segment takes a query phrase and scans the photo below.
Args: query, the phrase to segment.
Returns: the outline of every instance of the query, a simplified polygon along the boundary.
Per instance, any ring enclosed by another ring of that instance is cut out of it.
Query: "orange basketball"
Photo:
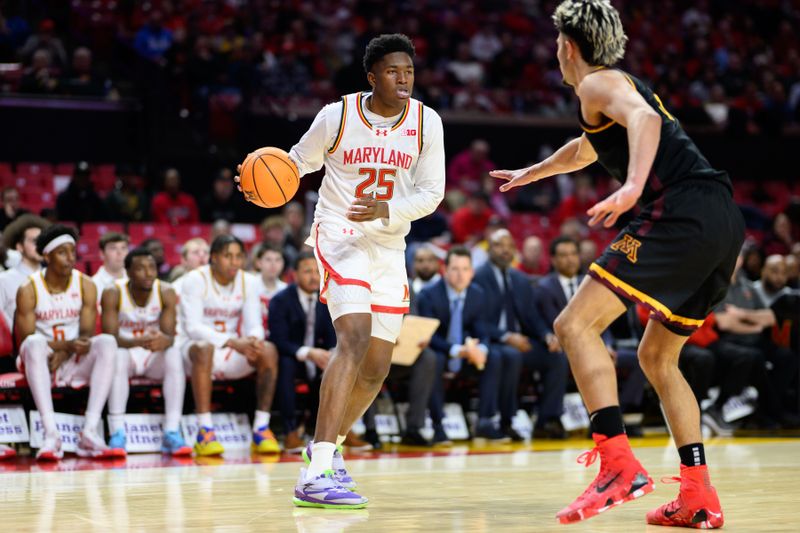
[[[240,176],[240,185],[246,200],[264,208],[272,208],[279,207],[287,203],[297,192],[299,185],[299,172],[294,162],[290,160],[287,153],[279,148],[271,147],[265,147],[250,153],[242,164]]]

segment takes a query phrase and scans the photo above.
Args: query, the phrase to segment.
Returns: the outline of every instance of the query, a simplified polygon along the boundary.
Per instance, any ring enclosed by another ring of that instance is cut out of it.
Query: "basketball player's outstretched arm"
[[[605,219],[603,226],[612,227],[619,216],[633,207],[641,195],[655,159],[660,140],[662,117],[650,106],[622,73],[609,69],[586,77],[578,89],[578,95],[588,115],[601,114],[615,121],[627,129],[629,156],[629,163],[626,180],[620,189],[588,210],[587,214],[592,217],[589,223],[590,227]]]
[[[500,187],[500,192],[505,192],[513,188],[525,185],[551,176],[573,172],[584,168],[597,160],[597,155],[587,138],[583,135],[568,142],[546,159],[529,167],[516,170],[494,170],[490,172],[490,176],[508,181]]]

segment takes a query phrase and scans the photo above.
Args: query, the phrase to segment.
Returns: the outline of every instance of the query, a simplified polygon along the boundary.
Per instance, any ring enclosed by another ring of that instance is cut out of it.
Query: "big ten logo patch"
[[[402,131],[402,136],[416,136],[417,134],[417,130],[415,129],[406,129]]]
[[[29,439],[29,433],[28,426],[24,410],[21,406],[6,406],[0,407],[0,442],[10,443],[11,442],[27,442]]]
[[[638,250],[641,246],[642,242],[627,234],[623,236],[623,238],[613,243],[610,247],[613,251],[618,251],[626,255],[628,260],[633,263],[637,263],[638,257]]]
[[[217,440],[227,449],[233,450],[240,449],[248,449],[251,442],[251,428],[246,414],[240,413],[213,413],[212,419]],[[186,415],[182,417],[181,422],[184,437],[190,442],[194,442],[199,431],[199,427],[196,415]]]

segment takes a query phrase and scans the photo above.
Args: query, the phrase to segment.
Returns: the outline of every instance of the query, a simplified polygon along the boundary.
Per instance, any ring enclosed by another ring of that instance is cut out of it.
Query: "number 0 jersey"
[[[80,328],[80,314],[83,304],[82,278],[86,277],[80,271],[73,269],[69,283],[65,291],[60,293],[51,293],[45,282],[46,269],[29,275],[35,291],[36,305],[35,303],[36,332],[44,336],[49,340],[73,340],[79,338]]]
[[[156,332],[160,330],[160,319],[163,306],[161,292],[160,281],[156,279],[154,283],[149,297],[145,305],[141,307],[137,305],[133,299],[128,286],[128,279],[114,281],[120,292],[119,309],[119,337],[131,339],[149,332]]]
[[[369,111],[366,106],[371,93],[356,93],[343,96],[341,101],[325,106],[318,114],[309,130],[290,151],[290,157],[297,165],[301,175],[318,170],[324,164],[325,170],[315,214],[315,223],[343,223],[357,228],[369,237],[389,248],[403,249],[411,221],[424,217],[435,210],[444,195],[445,172],[442,123],[436,112],[410,97],[402,113],[394,117],[383,117]],[[389,202],[389,218],[363,222],[350,222],[345,216],[355,198],[374,194],[376,200]],[[314,233],[307,243],[314,246]]]

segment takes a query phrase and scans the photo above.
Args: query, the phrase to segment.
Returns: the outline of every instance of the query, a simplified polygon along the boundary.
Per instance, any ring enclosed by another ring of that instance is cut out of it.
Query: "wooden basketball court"
[[[0,518],[3,531],[65,531],[88,532],[131,531],[288,531],[309,532],[365,531],[578,531],[629,532],[662,530],[644,523],[645,512],[675,497],[679,485],[660,483],[660,477],[678,475],[678,455],[665,436],[633,440],[639,457],[657,482],[656,492],[578,525],[564,526],[555,523],[554,514],[580,493],[595,475],[598,463],[587,469],[575,462],[576,456],[590,446],[590,441],[571,441],[520,446],[456,447],[443,453],[390,448],[390,453],[349,456],[348,468],[372,502],[364,511],[333,511],[295,508],[290,502],[299,467],[296,457],[252,458],[248,455],[214,460],[190,459],[179,463],[153,455],[134,455],[121,463],[112,465],[71,458],[49,468],[25,462],[0,465]],[[798,478],[800,474],[800,439],[717,439],[706,444],[713,477],[726,515],[726,530],[746,532],[797,531],[800,517]]]

